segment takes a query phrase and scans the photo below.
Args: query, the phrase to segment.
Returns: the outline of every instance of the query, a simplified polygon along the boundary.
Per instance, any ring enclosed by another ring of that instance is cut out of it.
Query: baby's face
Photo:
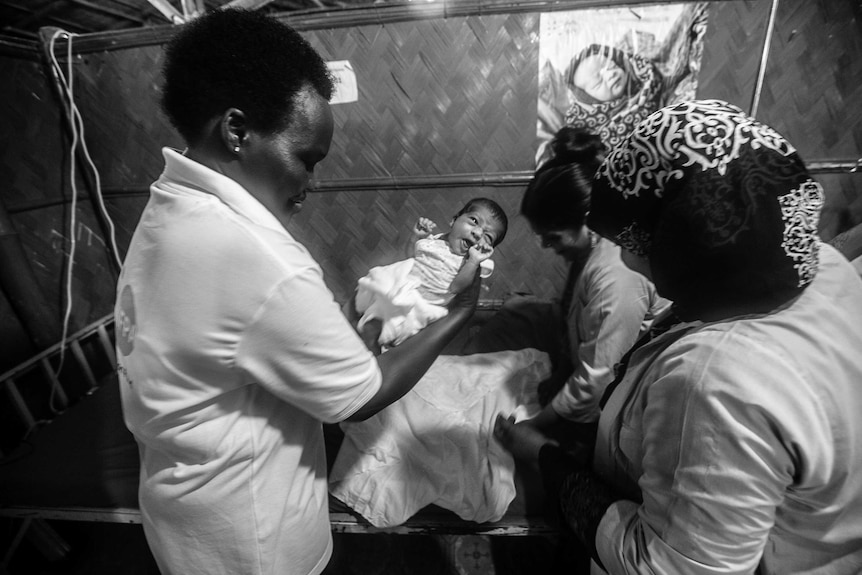
[[[482,206],[475,206],[467,212],[460,215],[454,220],[447,239],[450,250],[456,255],[465,255],[471,246],[478,244],[487,247],[493,247],[497,239],[502,233],[501,225],[489,210]]]
[[[600,54],[594,54],[583,59],[579,65],[572,80],[573,84],[600,102],[612,101],[623,95],[626,87],[626,73],[610,58]]]

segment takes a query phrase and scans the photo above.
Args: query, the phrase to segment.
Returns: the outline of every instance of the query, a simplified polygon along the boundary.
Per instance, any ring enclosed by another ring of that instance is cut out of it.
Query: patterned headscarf
[[[608,156],[595,177],[588,226],[630,251],[648,258],[657,291],[677,304],[677,314],[684,319],[716,319],[743,314],[769,312],[797,295],[813,280],[818,268],[818,220],[824,197],[822,186],[812,180],[794,148],[779,133],[753,119],[737,107],[718,100],[700,100],[668,106],[649,116]]]

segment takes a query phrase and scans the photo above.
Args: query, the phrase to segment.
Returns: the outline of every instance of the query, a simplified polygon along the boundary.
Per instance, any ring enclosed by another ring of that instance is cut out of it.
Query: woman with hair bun
[[[565,127],[558,131],[552,141],[553,157],[539,168],[525,190],[520,209],[544,248],[551,249],[568,263],[569,271],[560,301],[551,303],[531,297],[511,298],[467,348],[472,352],[531,347],[549,352],[555,367],[552,376],[539,385],[540,402],[544,405],[542,412],[534,419],[520,423],[548,431],[565,443],[576,441],[591,445],[599,415],[599,403],[605,388],[614,378],[614,366],[637,339],[650,328],[655,317],[669,306],[669,302],[659,297],[650,281],[627,268],[620,259],[620,248],[595,234],[585,223],[590,209],[592,180],[606,153],[606,148],[598,136],[582,129]]]

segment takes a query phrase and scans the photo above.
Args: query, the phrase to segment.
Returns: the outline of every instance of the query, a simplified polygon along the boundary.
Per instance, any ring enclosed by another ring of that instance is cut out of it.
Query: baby
[[[480,276],[487,278],[493,270],[493,262],[490,257],[507,232],[508,221],[505,213],[497,203],[487,198],[473,198],[454,217],[449,231],[444,234],[432,234],[437,224],[426,218],[420,218],[414,227],[408,250],[408,258],[390,265],[372,268],[367,275],[359,280],[355,298],[356,311],[360,316],[357,327],[370,349],[376,351],[397,345],[432,322],[446,315],[447,305],[455,295],[470,286],[477,270],[481,268]]]

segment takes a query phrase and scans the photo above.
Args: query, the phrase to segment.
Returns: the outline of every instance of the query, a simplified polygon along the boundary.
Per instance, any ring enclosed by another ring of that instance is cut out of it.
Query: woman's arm
[[[573,301],[586,301],[579,313],[568,317],[570,337],[580,340],[576,349],[571,350],[573,370],[565,384],[550,404],[557,413],[570,421],[590,422],[598,419],[600,401],[606,387],[614,379],[614,367],[637,340],[645,317],[650,308],[653,294],[649,282],[642,276],[626,268],[619,262],[609,261],[596,272],[584,270],[587,275],[582,283],[585,293],[576,295]]]
[[[583,542],[593,558],[600,563],[595,544],[595,537],[598,526],[604,514],[611,504],[621,498],[590,471],[592,449],[586,446],[576,451],[567,451],[527,422],[515,423],[513,417],[498,415],[495,423],[494,436],[517,459],[538,468],[545,491],[550,499],[559,501],[565,524]]]
[[[450,285],[449,292],[455,294],[460,293],[469,287],[479,269],[481,262],[491,257],[493,253],[493,247],[477,244],[470,247],[466,258]]]
[[[705,575],[719,572],[754,573],[775,522],[776,511],[784,500],[797,472],[793,459],[806,458],[814,437],[820,437],[828,422],[818,421],[817,406],[797,395],[806,387],[788,361],[767,351],[763,341],[706,330],[686,335],[653,362],[648,379],[642,379],[625,402],[640,407],[621,411],[617,423],[623,427],[616,446],[619,469],[625,468],[642,492],[642,503],[621,500],[612,504],[600,520],[594,543],[608,572],[645,572]]]

